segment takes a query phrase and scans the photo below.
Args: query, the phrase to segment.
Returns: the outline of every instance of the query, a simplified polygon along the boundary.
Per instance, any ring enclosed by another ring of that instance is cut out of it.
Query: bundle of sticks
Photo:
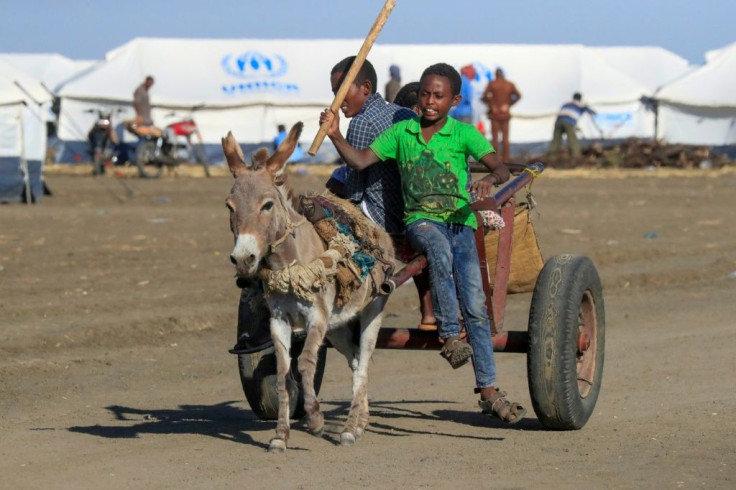
[[[719,168],[736,164],[735,160],[729,159],[727,155],[713,152],[711,148],[706,146],[695,146],[631,139],[620,143],[606,146],[600,143],[595,143],[583,148],[581,157],[574,158],[565,148],[556,154],[537,155],[525,158],[528,163],[541,160],[550,167],[557,168],[576,168],[580,167],[597,168],[649,168],[653,167],[686,168]]]

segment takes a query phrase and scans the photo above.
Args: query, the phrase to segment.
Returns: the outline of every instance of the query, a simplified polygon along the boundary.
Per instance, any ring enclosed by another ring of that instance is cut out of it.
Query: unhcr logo
[[[240,55],[226,54],[221,61],[221,66],[228,75],[247,80],[243,82],[221,86],[222,92],[229,95],[270,92],[289,93],[296,93],[300,90],[297,84],[273,79],[281,77],[287,73],[288,65],[285,59],[277,54],[269,56],[256,51],[248,51]]]
[[[265,92],[269,91],[285,93],[298,93],[299,89],[298,85],[291,83],[285,83],[274,81],[252,81],[222,86],[222,90],[225,94],[230,95],[244,94],[254,92]]]
[[[227,74],[241,78],[261,78],[266,77],[270,78],[282,76],[286,73],[288,66],[283,57],[279,55],[268,56],[255,51],[248,51],[235,58],[232,54],[225,55],[220,63]]]

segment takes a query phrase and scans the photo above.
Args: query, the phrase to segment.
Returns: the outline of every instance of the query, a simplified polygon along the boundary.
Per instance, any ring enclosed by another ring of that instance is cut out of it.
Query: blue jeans
[[[432,301],[440,338],[446,338],[460,334],[459,315],[461,309],[469,342],[473,350],[473,363],[477,388],[483,388],[494,385],[496,377],[496,370],[491,337],[490,324],[487,310],[473,228],[462,225],[441,223],[429,220],[418,220],[407,227],[407,238],[413,249],[427,257]]]

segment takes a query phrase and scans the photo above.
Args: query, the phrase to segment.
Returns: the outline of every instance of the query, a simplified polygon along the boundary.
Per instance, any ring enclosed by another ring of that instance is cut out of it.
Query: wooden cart
[[[594,409],[601,386],[604,357],[605,331],[605,314],[601,282],[593,262],[586,256],[567,254],[557,255],[545,261],[534,282],[527,330],[507,330],[504,323],[509,281],[511,275],[514,229],[517,206],[515,194],[530,184],[544,169],[543,163],[530,165],[509,164],[514,178],[492,197],[473,203],[473,211],[495,210],[504,218],[505,226],[499,230],[495,264],[488,264],[483,225],[477,228],[476,239],[491,325],[494,352],[527,353],[527,375],[531,399],[535,413],[543,427],[553,430],[570,430],[583,428]],[[276,419],[278,410],[275,355],[271,344],[267,343],[252,349],[230,350],[237,355],[243,389],[250,406],[261,419]],[[440,350],[441,346],[436,332],[416,329],[382,327],[376,348]],[[295,331],[292,343],[292,367],[288,383],[293,418],[303,414],[299,375],[295,363],[303,345],[305,335]],[[389,289],[400,286],[428,265],[425,256],[417,256],[393,276]],[[326,354],[324,347],[320,352],[315,378],[315,389],[319,391],[324,371]],[[240,338],[249,325],[240,325],[238,334]]]

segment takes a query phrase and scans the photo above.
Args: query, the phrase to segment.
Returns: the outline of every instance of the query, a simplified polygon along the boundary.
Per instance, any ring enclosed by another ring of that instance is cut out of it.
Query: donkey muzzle
[[[250,277],[256,273],[258,263],[260,260],[260,253],[257,238],[251,234],[241,234],[237,236],[235,246],[230,255],[231,262],[235,265],[237,276]]]
[[[248,254],[241,256],[235,254],[231,254],[230,257],[231,262],[235,265],[236,269],[236,275],[241,276],[249,277],[255,274],[257,267],[257,256],[254,254]]]
[[[237,266],[242,265],[249,269],[250,269],[252,265],[255,261],[257,257],[253,254],[250,254],[244,257],[240,260],[238,258],[235,254],[231,254],[230,259],[233,264]]]

